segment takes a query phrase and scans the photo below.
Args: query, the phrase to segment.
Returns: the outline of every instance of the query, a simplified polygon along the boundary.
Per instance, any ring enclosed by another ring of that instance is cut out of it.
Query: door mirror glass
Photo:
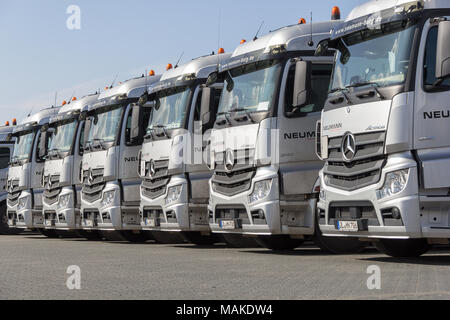
[[[450,77],[450,21],[440,21],[438,29],[437,45],[436,58],[436,78],[440,79],[444,79]]]
[[[295,73],[293,95],[293,107],[297,107],[305,105],[307,103],[311,89],[311,61],[297,61],[295,68]]]

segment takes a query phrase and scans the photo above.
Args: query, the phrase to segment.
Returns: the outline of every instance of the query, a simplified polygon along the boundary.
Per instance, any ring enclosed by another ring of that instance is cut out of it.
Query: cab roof
[[[127,98],[138,98],[145,92],[147,87],[153,83],[159,81],[162,75],[156,75],[154,76],[149,76],[147,77],[143,76],[138,78],[134,78],[126,81],[114,87],[104,91],[99,95],[98,100],[102,100],[116,96],[126,95]]]

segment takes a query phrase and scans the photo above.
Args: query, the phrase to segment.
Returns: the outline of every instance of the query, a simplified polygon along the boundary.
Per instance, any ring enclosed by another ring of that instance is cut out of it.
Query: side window
[[[438,85],[436,85],[437,79],[435,76],[436,66],[436,55],[437,45],[438,27],[436,26],[429,29],[427,37],[425,52],[423,69],[424,79],[424,87],[425,91],[446,90],[450,90],[450,78],[443,81]]]
[[[10,149],[8,148],[0,148],[0,169],[3,169],[8,167],[8,164],[10,160]]]
[[[332,69],[332,64],[312,64],[311,86],[312,90],[309,101],[306,105],[299,107],[293,107],[293,91],[295,71],[295,64],[290,68],[286,85],[285,96],[285,113],[289,113],[291,118],[293,117],[321,111],[327,98]]]

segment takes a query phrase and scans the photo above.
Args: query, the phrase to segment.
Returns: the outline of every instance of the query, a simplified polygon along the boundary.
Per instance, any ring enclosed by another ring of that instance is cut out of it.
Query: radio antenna
[[[34,106],[32,106],[27,116],[28,118],[30,116],[33,110]]]
[[[220,47],[221,37],[221,9],[219,8],[218,26],[218,36],[217,49],[219,52]],[[217,66],[216,70],[218,71],[219,70],[220,60],[220,55],[218,51],[217,58]]]
[[[114,84],[118,77],[118,73],[117,73],[109,88],[112,88]]]
[[[57,105],[57,90],[55,93],[55,98],[54,107],[58,106]]]
[[[257,40],[258,38],[259,33],[261,29],[264,24],[264,21],[262,21],[259,27],[259,28],[256,33],[254,39],[253,37],[253,41]]]
[[[74,90],[71,97],[70,98],[68,102],[69,104],[71,102],[73,97],[74,97],[75,91],[76,90]]]
[[[313,35],[313,15],[311,10],[310,17],[310,42],[309,40],[308,44],[310,47],[314,46]]]
[[[184,54],[184,52],[182,52],[176,64],[175,65],[174,69],[177,68],[180,61]]]

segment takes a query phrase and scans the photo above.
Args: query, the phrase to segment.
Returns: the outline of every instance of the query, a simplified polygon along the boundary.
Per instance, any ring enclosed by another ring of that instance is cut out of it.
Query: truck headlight
[[[165,199],[165,205],[171,204],[172,203],[176,201],[180,198],[182,187],[182,185],[178,185],[169,188],[168,191],[167,195]]]
[[[105,207],[109,206],[113,203],[115,196],[115,190],[110,190],[112,191],[107,191],[103,193],[103,197],[100,205],[102,206],[100,207]]]
[[[19,211],[23,209],[27,206],[28,200],[28,196],[20,198],[19,197],[17,209]]]
[[[70,202],[71,195],[69,194],[65,194],[67,195],[62,195],[59,197],[59,201],[57,207],[59,209],[63,209],[68,207]]]
[[[377,191],[377,197],[379,200],[388,197],[395,195],[403,191],[406,186],[408,180],[409,174],[409,169],[403,169],[392,172],[387,173],[385,177],[385,181],[383,187]]]
[[[272,179],[266,179],[268,180],[264,180],[255,182],[254,186],[253,191],[249,196],[248,198],[250,203],[261,200],[267,197],[270,192],[272,184]]]

